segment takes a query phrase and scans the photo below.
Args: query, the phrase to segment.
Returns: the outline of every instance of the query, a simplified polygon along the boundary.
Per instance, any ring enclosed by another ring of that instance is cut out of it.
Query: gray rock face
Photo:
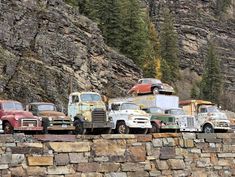
[[[12,0],[1,0],[0,5],[0,96],[4,98],[16,99],[26,103],[30,101],[52,101],[58,104],[66,106],[68,95],[70,91],[86,91],[90,90],[97,91],[108,96],[115,96],[124,95],[134,82],[142,75],[140,69],[136,67],[132,61],[109,48],[105,45],[101,33],[96,24],[87,18],[79,14],[78,11],[65,4],[62,0],[41,0],[43,1],[31,0],[18,1]]]
[[[201,75],[203,72],[204,59],[207,53],[207,47],[208,39],[210,39],[217,45],[216,51],[219,55],[221,60],[221,69],[224,75],[225,81],[225,86],[227,90],[235,94],[235,16],[234,12],[235,6],[235,1],[232,1],[231,7],[227,10],[226,14],[222,17],[217,17],[215,13],[215,1],[195,0],[190,1],[186,0],[175,1],[171,0],[145,0],[145,2],[149,8],[150,14],[156,25],[158,29],[161,25],[162,19],[162,11],[163,6],[168,6],[174,15],[175,19],[175,26],[177,31],[179,35],[180,61],[180,65],[183,71],[184,69],[191,70],[199,75]],[[180,96],[185,97],[189,97],[189,94],[184,94],[191,88],[184,88],[181,90],[179,89]],[[198,80],[197,76],[195,79]],[[189,83],[191,81],[186,81]]]

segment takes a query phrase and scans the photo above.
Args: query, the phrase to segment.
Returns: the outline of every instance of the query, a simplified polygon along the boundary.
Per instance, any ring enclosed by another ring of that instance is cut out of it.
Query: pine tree
[[[177,33],[174,28],[174,21],[171,13],[169,9],[164,7],[163,12],[163,16],[164,18],[163,23],[161,27],[160,35],[161,51],[162,63],[161,67],[162,73],[162,80],[166,82],[175,82],[179,77],[179,68],[178,49],[178,40],[177,42],[178,37]]]
[[[222,77],[220,67],[220,62],[215,51],[214,47],[211,42],[209,42],[208,51],[206,59],[205,58],[206,62],[200,88],[200,95],[203,99],[211,101],[219,104],[222,91]]]
[[[199,91],[200,93],[198,86],[198,82],[197,82],[193,84],[191,91],[191,97],[192,99],[196,99],[199,98],[199,93],[200,95]]]

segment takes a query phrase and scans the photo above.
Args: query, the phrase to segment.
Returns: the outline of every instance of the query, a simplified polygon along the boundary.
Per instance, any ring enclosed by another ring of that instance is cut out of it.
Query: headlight
[[[66,117],[64,116],[59,116],[59,118],[64,119]]]
[[[108,117],[108,120],[111,121],[113,120],[112,117]]]
[[[52,121],[52,117],[48,117],[49,121]]]

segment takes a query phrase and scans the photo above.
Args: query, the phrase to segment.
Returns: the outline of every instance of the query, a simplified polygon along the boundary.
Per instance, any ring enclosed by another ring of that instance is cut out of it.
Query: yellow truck
[[[195,128],[196,126],[199,132],[200,131],[201,131],[205,133],[214,133],[215,131],[216,130],[222,132],[226,132],[231,129],[230,128],[230,123],[225,113],[221,112],[217,107],[216,105],[209,101],[199,100],[183,100],[185,101],[180,101],[180,107],[189,115],[195,116],[196,122]]]
[[[101,95],[95,92],[74,92],[69,95],[68,112],[68,116],[73,120],[73,124],[75,127],[75,133],[78,134],[84,134],[88,132],[93,132],[97,130],[99,134],[104,133],[111,133],[112,129],[112,122],[108,116],[107,113],[106,106],[102,99]]]

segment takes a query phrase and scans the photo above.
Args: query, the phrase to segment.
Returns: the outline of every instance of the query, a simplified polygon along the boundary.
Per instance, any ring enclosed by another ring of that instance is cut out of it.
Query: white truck
[[[130,133],[130,131],[146,134],[148,131],[148,129],[152,128],[150,121],[150,115],[145,112],[141,110],[139,106],[133,103],[129,102],[112,102],[109,106],[109,110],[110,110],[109,114],[109,118],[112,119],[113,123],[113,127],[112,127],[117,133],[122,134],[126,134]]]
[[[230,130],[230,122],[227,117],[225,113],[221,112],[216,106],[216,105],[208,101],[200,100],[186,100],[180,102],[180,105],[185,112],[190,115],[195,116],[197,124],[197,127],[198,131],[201,131],[205,133],[214,133],[216,129],[217,130],[224,132],[228,132],[226,131]]]

